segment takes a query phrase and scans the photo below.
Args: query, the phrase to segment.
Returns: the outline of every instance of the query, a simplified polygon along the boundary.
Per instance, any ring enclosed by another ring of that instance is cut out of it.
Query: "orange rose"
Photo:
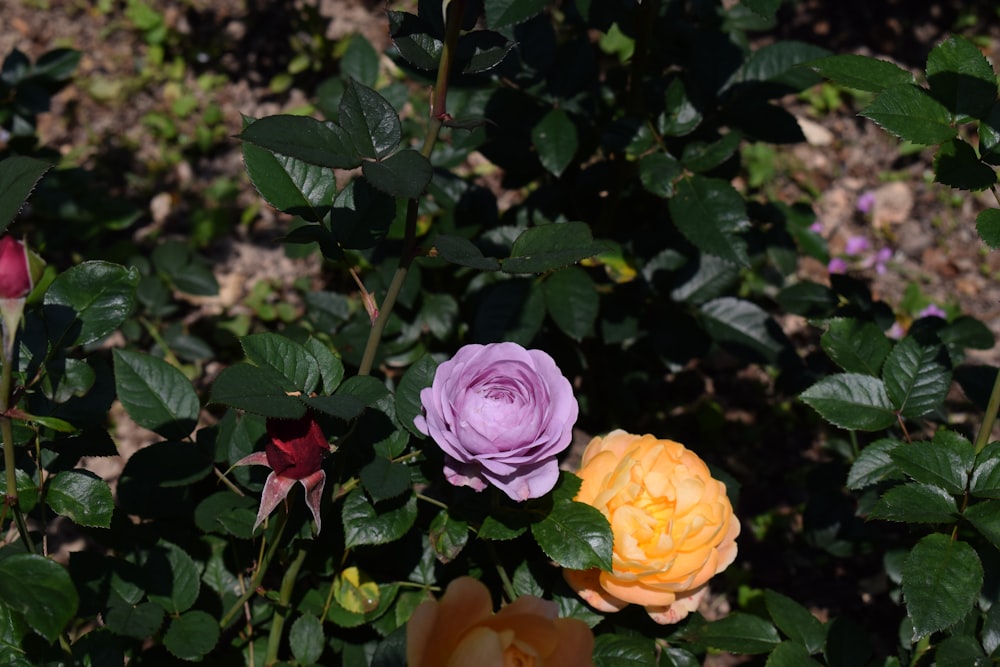
[[[491,596],[485,585],[470,577],[461,577],[451,582],[440,600],[423,602],[418,606],[407,625],[407,667],[587,667],[593,667],[592,658],[594,639],[590,629],[582,620],[557,618],[558,604],[531,596],[522,596],[493,615]]]
[[[642,604],[653,620],[661,624],[676,623],[695,610],[707,591],[707,581],[732,563],[737,553],[736,541],[740,528],[722,482],[714,479],[702,459],[679,443],[647,435],[639,436],[616,430],[603,437],[594,438],[585,450],[578,476],[584,480],[575,500],[595,506],[610,520],[614,541],[611,573],[598,570],[564,570],[565,579],[588,604],[603,612],[618,611],[629,603]]]

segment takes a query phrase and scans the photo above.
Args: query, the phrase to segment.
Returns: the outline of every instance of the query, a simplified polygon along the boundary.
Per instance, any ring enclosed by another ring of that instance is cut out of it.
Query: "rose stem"
[[[267,550],[261,558],[259,565],[252,578],[250,584],[220,621],[220,627],[225,628],[234,617],[239,613],[243,606],[256,592],[280,543],[280,539],[287,523],[289,509],[280,513],[278,519],[279,524],[274,533],[272,541]]]
[[[4,463],[6,475],[6,496],[4,502],[6,506],[11,508],[20,535],[29,553],[34,553],[35,549],[19,505],[19,499],[16,482],[16,467],[12,421],[6,414],[10,406],[13,359],[13,345],[17,332],[7,330],[10,324],[5,318],[2,328],[2,371],[0,371],[0,431],[3,441]]]
[[[398,267],[389,286],[377,318],[370,332],[357,375],[370,375],[382,334],[415,255],[416,226],[419,202],[415,198],[408,201],[403,244]],[[446,103],[450,70],[462,23],[466,0],[453,0],[447,5],[446,33],[433,96],[430,121],[421,151],[425,159],[430,157],[442,126],[447,118]]]
[[[283,577],[279,593],[279,598],[270,627],[266,654],[264,662],[265,666],[273,665],[277,660],[277,656],[283,631],[286,612],[294,587],[297,576],[307,554],[307,549],[299,548],[294,560],[288,566]]]

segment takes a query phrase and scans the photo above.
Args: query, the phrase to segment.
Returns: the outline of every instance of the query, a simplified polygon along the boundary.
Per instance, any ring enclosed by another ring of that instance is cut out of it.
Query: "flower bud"
[[[0,240],[0,299],[16,299],[24,297],[31,291],[33,284],[29,263],[28,253],[23,243],[10,236],[3,236]]]

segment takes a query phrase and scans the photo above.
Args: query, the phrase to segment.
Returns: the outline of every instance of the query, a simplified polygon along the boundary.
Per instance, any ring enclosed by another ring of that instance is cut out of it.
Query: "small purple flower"
[[[420,398],[425,414],[415,417],[414,425],[434,440],[446,454],[444,470],[447,481],[456,486],[469,486],[479,492],[492,484],[517,502],[542,496],[555,487],[559,474],[556,456],[570,445],[573,427],[578,415],[578,405],[569,382],[549,355],[539,350],[528,350],[515,343],[508,342],[485,345],[465,345],[449,360],[437,367],[432,386],[421,390]]]
[[[844,274],[847,270],[846,262],[841,257],[836,257],[831,259],[828,265],[828,272],[831,274]]]
[[[896,320],[886,333],[888,337],[894,340],[899,340],[903,338],[906,332],[902,325]]]
[[[845,247],[845,254],[852,256],[860,255],[869,249],[870,245],[868,240],[862,236],[852,236],[847,241]]]
[[[807,228],[814,233],[819,234],[823,233],[824,227],[821,221],[816,221]]]
[[[893,256],[893,252],[891,248],[886,247],[879,250],[875,257],[875,269],[877,274],[881,275],[885,273],[887,269],[887,265],[889,261]]]
[[[863,214],[868,214],[872,209],[875,203],[876,198],[874,192],[870,191],[866,191],[859,196],[856,204],[857,210]]]
[[[947,316],[944,310],[932,303],[927,306],[917,314],[917,319],[928,317],[935,317],[943,319],[946,319]]]

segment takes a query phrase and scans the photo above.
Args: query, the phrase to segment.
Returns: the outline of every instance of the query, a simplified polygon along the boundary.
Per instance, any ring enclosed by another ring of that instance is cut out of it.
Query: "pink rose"
[[[469,486],[479,492],[492,484],[514,500],[521,501],[542,496],[555,487],[559,474],[556,456],[570,444],[579,409],[571,385],[548,354],[539,350],[527,350],[514,342],[484,345],[468,345],[461,348],[453,358],[438,367],[431,387],[422,390],[420,396],[425,413],[415,419],[415,426],[434,440],[446,454],[444,473],[449,482],[457,486]]]

